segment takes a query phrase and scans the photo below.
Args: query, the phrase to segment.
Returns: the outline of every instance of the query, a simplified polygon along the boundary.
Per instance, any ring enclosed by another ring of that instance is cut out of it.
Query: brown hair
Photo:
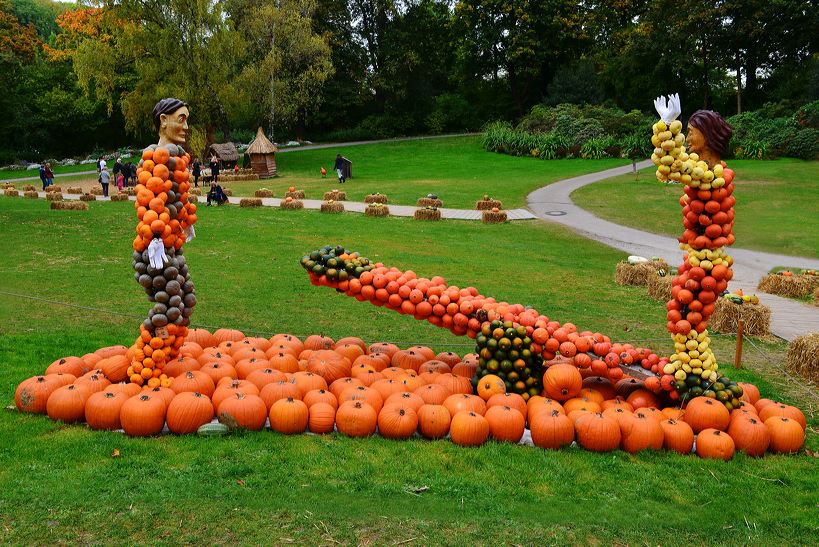
[[[694,127],[703,133],[708,147],[717,155],[722,156],[727,155],[729,142],[733,132],[733,129],[719,113],[708,110],[698,110],[691,115],[688,121],[688,127]]]

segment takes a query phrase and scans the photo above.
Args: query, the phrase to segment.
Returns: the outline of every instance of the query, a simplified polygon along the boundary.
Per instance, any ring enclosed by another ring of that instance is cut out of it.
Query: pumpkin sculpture
[[[169,387],[172,381],[163,371],[166,364],[176,358],[188,332],[187,328],[196,300],[186,260],[181,251],[185,240],[194,236],[192,227],[196,220],[196,205],[188,200],[189,174],[187,167],[190,157],[181,146],[186,140],[188,109],[186,104],[176,99],[167,98],[160,101],[154,108],[154,124],[160,135],[159,143],[144,149],[138,167],[135,206],[138,220],[136,237],[133,242],[133,265],[136,280],[145,290],[153,305],[147,317],[140,327],[140,334],[135,343],[136,349],[126,373],[131,382],[141,385]]]

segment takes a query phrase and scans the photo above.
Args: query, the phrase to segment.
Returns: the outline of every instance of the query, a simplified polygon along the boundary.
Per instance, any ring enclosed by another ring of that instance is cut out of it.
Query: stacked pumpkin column
[[[680,199],[685,230],[679,239],[684,260],[672,282],[672,298],[667,304],[667,328],[674,338],[675,352],[664,367],[660,385],[675,398],[687,399],[702,395],[718,399],[731,409],[739,405],[739,398],[742,394],[741,388],[719,373],[717,361],[710,347],[711,341],[708,335],[707,322],[714,310],[716,301],[732,277],[732,259],[725,248],[734,242],[733,227],[735,199],[732,195],[734,173],[721,162],[712,168],[695,153],[687,154],[684,144],[685,140],[680,121],[675,120],[669,124],[659,120],[653,127],[652,143],[655,147],[652,159],[657,166],[656,177],[663,182],[673,181],[684,184],[684,194]]]
[[[153,306],[140,327],[140,334],[136,341],[136,350],[127,372],[130,382],[149,387],[169,387],[173,379],[162,373],[166,364],[177,357],[187,335],[189,320],[196,302],[194,288],[182,248],[196,220],[196,205],[188,201],[189,175],[187,168],[190,157],[181,147],[172,144],[162,146],[152,145],[143,151],[137,174],[139,183],[136,187],[137,235],[133,242],[133,264],[136,280],[144,289]]]

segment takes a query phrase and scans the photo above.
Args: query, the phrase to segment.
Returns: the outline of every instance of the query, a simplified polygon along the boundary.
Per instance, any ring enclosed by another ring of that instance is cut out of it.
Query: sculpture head
[[[158,132],[160,137],[159,144],[161,145],[170,143],[180,145],[184,145],[186,141],[187,137],[189,111],[187,103],[175,98],[165,98],[157,103],[153,110],[153,118],[155,127]]]
[[[726,154],[733,129],[719,113],[707,110],[698,110],[691,115],[688,121],[688,134],[687,138],[690,150],[698,154],[712,164],[719,162],[722,156]]]

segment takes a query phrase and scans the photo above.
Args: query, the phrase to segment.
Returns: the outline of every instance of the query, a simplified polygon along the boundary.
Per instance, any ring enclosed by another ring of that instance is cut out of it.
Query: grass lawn
[[[387,195],[391,203],[414,205],[418,198],[431,193],[439,196],[445,207],[473,209],[476,202],[486,194],[502,201],[505,208],[510,209],[524,206],[526,194],[556,180],[627,164],[627,160],[614,159],[600,160],[563,160],[545,161],[534,158],[518,158],[505,155],[487,153],[481,146],[481,137],[470,136],[418,141],[405,141],[282,153],[277,156],[278,178],[257,181],[225,183],[238,195],[251,195],[262,186],[273,191],[276,197],[282,197],[290,185],[305,190],[308,199],[321,199],[325,191],[337,188],[345,190],[349,201],[363,201],[367,194],[379,192]],[[332,168],[337,152],[353,161],[353,178],[341,186]],[[327,177],[322,179],[320,173],[322,165],[327,171]]]
[[[736,171],[734,194],[737,198],[735,228],[738,247],[813,258],[819,257],[819,230],[816,225],[819,214],[819,163],[786,158],[773,161],[733,160],[728,165]],[[681,185],[665,185],[655,180],[653,167],[642,171],[636,183],[632,175],[617,177],[586,186],[574,192],[571,197],[578,205],[606,219],[652,232],[677,236],[682,231],[679,198],[682,194]]]
[[[757,544],[810,543],[819,531],[815,494],[819,487],[817,459],[806,454],[717,462],[663,453],[592,453],[570,448],[557,452],[491,442],[477,449],[461,449],[446,441],[393,442],[378,438],[355,440],[338,435],[285,437],[268,431],[220,438],[172,437],[137,439],[54,423],[46,418],[7,411],[0,414],[0,543],[316,543],[497,544],[588,543]],[[458,286],[473,284],[485,294],[532,305],[551,318],[602,331],[621,341],[651,340],[650,346],[668,353],[663,305],[647,298],[643,289],[617,286],[611,278],[620,253],[552,225],[532,222],[498,225],[462,222],[420,223],[407,219],[222,207],[201,210],[196,239],[185,246],[199,301],[193,320],[199,324],[273,333],[348,335],[466,353],[474,347],[464,338],[310,284],[297,261],[304,252],[326,243],[341,243],[377,260],[429,276],[439,273]],[[0,253],[9,258],[0,265],[0,398],[10,406],[17,382],[43,370],[55,358],[86,353],[104,345],[130,343],[149,304],[133,279],[129,251],[135,217],[130,203],[91,203],[88,212],[49,211],[45,201],[0,198]],[[816,394],[780,378],[785,344],[756,341],[746,347],[744,370],[727,373],[759,384],[762,395],[816,409]],[[732,338],[716,337],[715,352],[724,363],[733,361]],[[809,412],[808,449],[819,450],[816,415]],[[2,294],[10,292],[45,299],[33,300]],[[60,306],[62,301],[91,309]]]

